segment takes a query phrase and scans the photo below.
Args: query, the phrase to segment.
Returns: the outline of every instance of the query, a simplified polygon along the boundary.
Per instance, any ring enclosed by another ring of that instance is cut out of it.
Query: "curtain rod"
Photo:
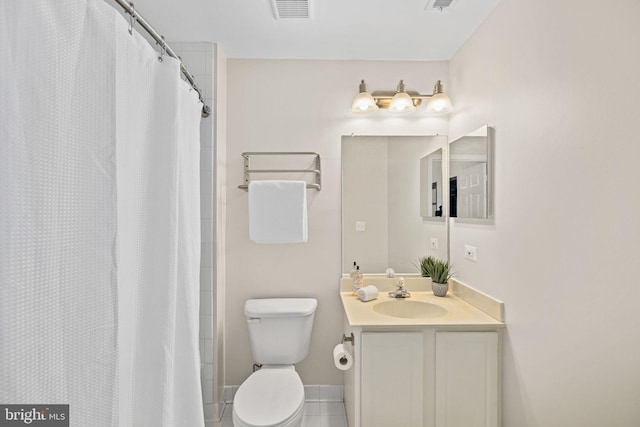
[[[165,41],[163,36],[156,32],[154,28],[134,9],[134,4],[123,0],[115,0],[117,4],[121,6],[124,10],[127,13],[140,24],[145,31],[159,44],[161,49],[165,51],[170,56],[179,60],[181,71],[193,88],[198,94],[199,98],[203,105],[202,110],[202,117],[208,117],[211,111],[210,107],[206,104],[200,89],[196,83],[194,78],[182,61]]]

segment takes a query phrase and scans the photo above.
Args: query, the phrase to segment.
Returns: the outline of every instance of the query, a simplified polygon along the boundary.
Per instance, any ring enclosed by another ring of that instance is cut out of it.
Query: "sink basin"
[[[447,313],[446,309],[437,305],[422,301],[398,299],[399,300],[387,301],[381,302],[373,306],[373,310],[378,313],[388,316],[401,318],[416,319],[432,318],[441,316]]]

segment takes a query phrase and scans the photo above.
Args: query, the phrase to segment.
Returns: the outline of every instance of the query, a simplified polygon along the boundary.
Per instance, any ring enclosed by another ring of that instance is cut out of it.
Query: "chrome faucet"
[[[396,289],[397,290],[388,292],[389,297],[396,298],[408,298],[411,296],[410,292],[409,292],[405,289],[404,278],[401,277],[396,284]]]

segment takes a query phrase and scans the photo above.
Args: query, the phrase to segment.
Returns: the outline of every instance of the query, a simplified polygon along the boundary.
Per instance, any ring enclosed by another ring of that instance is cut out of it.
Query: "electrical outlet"
[[[465,258],[472,261],[477,262],[477,248],[474,246],[469,245],[465,245],[464,249],[465,251]]]
[[[363,221],[356,221],[356,231],[360,232],[364,232],[366,229],[366,223]]]
[[[430,248],[433,250],[438,250],[439,247],[438,242],[438,238],[432,237],[430,239]]]

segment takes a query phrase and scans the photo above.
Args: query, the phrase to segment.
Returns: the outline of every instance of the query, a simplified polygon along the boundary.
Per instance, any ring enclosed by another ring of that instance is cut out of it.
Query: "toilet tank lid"
[[[317,307],[317,300],[313,298],[269,298],[265,299],[250,299],[245,302],[245,316],[249,318],[288,317],[296,317],[307,316],[313,314]]]

